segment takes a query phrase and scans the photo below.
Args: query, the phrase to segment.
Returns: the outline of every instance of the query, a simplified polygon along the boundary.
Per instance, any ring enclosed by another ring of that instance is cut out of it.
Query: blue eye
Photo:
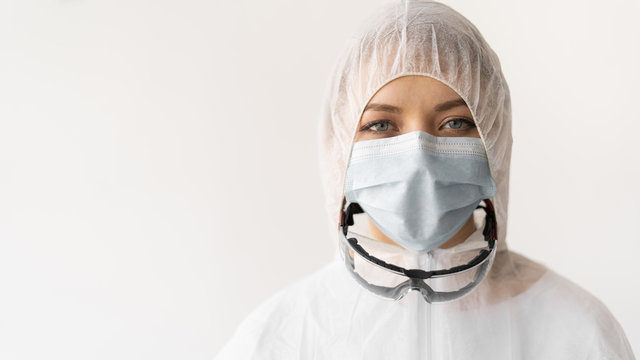
[[[373,129],[375,131],[384,131],[388,130],[389,126],[390,125],[386,122],[381,122],[379,123],[373,124],[373,126],[369,129]]]
[[[475,123],[466,119],[461,118],[457,118],[451,120],[446,123],[444,127],[446,128],[455,129],[460,129],[468,127],[473,128],[471,127],[475,127]]]
[[[361,130],[364,131],[381,132],[388,131],[390,127],[390,124],[388,120],[377,120],[379,121],[374,121],[364,126]]]

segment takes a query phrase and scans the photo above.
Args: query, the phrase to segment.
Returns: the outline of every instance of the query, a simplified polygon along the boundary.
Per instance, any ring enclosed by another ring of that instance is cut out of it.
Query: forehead
[[[418,102],[427,105],[435,105],[443,101],[461,99],[460,95],[451,88],[442,82],[429,76],[419,75],[407,75],[392,80],[383,85],[369,100],[367,104],[372,103],[385,103],[395,105],[409,104],[413,102]]]

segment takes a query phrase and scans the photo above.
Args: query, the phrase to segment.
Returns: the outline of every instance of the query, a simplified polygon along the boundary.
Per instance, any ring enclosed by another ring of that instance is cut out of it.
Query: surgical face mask
[[[420,130],[393,137],[356,142],[353,147],[346,177],[344,194],[347,201],[358,204],[381,231],[392,240],[404,247],[415,252],[427,252],[440,246],[460,230],[481,200],[495,196],[496,187],[492,178],[483,144],[479,138],[463,137],[436,137]]]

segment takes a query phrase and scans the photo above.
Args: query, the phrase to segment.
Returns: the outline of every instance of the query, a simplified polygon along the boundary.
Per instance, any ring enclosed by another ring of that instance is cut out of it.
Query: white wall
[[[320,184],[316,166],[316,122],[327,77],[346,37],[379,1],[213,1],[89,0],[19,1],[0,2],[0,359],[209,359],[218,351],[247,312],[279,289],[324,265],[333,255],[334,240],[327,231]],[[636,1],[585,2],[576,0],[527,2],[458,0],[447,2],[475,23],[500,57],[512,93],[514,117],[514,144],[509,234],[512,248],[555,269],[602,299],[622,324],[636,352],[640,351],[639,269],[640,171],[638,85],[640,81],[640,4]]]

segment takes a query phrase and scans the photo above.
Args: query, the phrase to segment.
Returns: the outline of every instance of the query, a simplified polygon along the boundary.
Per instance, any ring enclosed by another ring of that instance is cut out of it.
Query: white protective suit
[[[495,206],[498,230],[498,252],[487,276],[470,294],[456,301],[430,304],[414,291],[397,302],[374,295],[353,280],[339,256],[322,269],[279,292],[251,313],[218,355],[217,360],[266,359],[536,359],[634,359],[633,353],[620,325],[601,302],[576,285],[545,267],[509,250],[505,243],[511,146],[511,110],[509,90],[496,55],[473,24],[448,6],[432,1],[404,1],[390,4],[380,9],[353,40],[338,63],[327,90],[320,127],[321,167],[330,218],[337,221],[331,225],[338,239],[338,215],[342,205],[345,173],[358,122],[369,99],[387,82],[404,75],[422,75],[432,77],[448,85],[465,100],[474,117],[487,153],[492,176],[498,188],[492,201]],[[367,249],[381,258],[403,266],[416,261],[416,255],[391,245],[366,243]],[[430,255],[445,266],[449,255],[467,243],[480,239],[481,221],[476,217],[476,232],[460,245],[450,249],[437,249]]]

